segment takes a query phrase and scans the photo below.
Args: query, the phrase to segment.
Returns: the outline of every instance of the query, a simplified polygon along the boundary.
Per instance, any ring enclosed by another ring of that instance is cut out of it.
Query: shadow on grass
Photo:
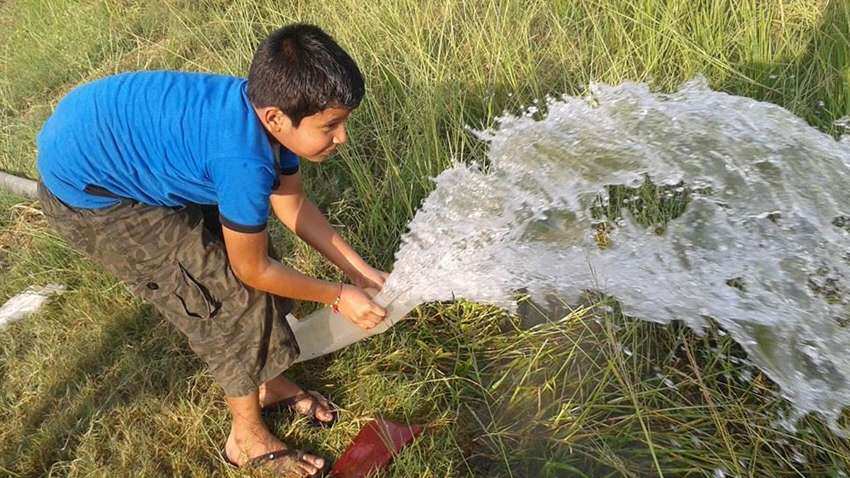
[[[40,390],[30,391],[36,398],[21,405],[19,430],[15,430],[16,440],[4,443],[0,449],[0,467],[15,476],[45,476],[51,469],[69,466],[68,462],[76,457],[78,445],[99,421],[106,419],[117,409],[128,406],[143,396],[163,401],[176,388],[175,383],[185,382],[201,367],[200,362],[186,366],[186,361],[168,360],[171,355],[161,340],[149,340],[160,319],[149,306],[126,308],[124,313],[111,317],[94,339],[94,343],[67,344],[67,361],[57,358],[62,370],[45,370],[49,378]],[[45,320],[43,315],[31,320]],[[108,452],[111,447],[107,446],[100,451]]]

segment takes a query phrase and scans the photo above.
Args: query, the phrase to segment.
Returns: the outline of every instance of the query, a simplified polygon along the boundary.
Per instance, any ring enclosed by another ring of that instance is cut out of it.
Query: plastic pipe
[[[33,200],[37,198],[37,186],[35,181],[29,179],[16,176],[0,171],[0,189],[15,195],[22,196]]]

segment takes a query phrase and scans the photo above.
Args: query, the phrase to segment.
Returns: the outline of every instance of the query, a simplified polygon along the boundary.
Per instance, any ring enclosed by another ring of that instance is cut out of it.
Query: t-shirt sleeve
[[[282,147],[280,153],[280,162],[279,166],[280,174],[287,175],[291,175],[296,173],[299,169],[299,158],[293,153],[287,149]]]
[[[269,198],[276,176],[271,164],[264,164],[260,159],[246,158],[216,158],[211,161],[210,172],[216,192],[221,222],[226,227],[241,232],[259,232],[265,229],[268,220],[269,210]]]

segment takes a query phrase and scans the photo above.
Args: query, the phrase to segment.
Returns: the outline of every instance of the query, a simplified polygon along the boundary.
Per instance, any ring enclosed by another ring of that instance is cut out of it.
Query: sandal
[[[323,397],[317,391],[311,390],[299,392],[295,395],[275,403],[264,408],[264,410],[277,410],[282,408],[286,408],[299,415],[302,415],[308,418],[308,422],[312,427],[321,428],[329,428],[335,424],[338,418],[336,407],[331,401]],[[316,412],[319,406],[323,406],[322,402],[328,402],[328,410],[332,417],[330,420],[326,421],[321,420],[316,417]],[[310,399],[311,403],[309,408],[304,414],[295,409],[295,404],[306,399]]]
[[[227,455],[226,450],[222,449],[221,453],[225,461],[231,468],[245,470],[261,469],[269,463],[276,460],[287,461],[288,463],[287,468],[283,471],[287,473],[294,473],[290,476],[300,478],[310,478],[322,476],[329,465],[326,459],[324,466],[315,473],[310,475],[305,475],[298,463],[302,461],[306,452],[299,449],[282,449],[271,452],[252,458],[242,466],[236,464]]]

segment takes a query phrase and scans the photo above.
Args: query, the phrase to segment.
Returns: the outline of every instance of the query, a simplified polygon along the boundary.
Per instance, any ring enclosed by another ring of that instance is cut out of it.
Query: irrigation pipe
[[[7,192],[34,200],[37,198],[37,189],[36,182],[29,179],[16,176],[0,171],[0,189]]]

